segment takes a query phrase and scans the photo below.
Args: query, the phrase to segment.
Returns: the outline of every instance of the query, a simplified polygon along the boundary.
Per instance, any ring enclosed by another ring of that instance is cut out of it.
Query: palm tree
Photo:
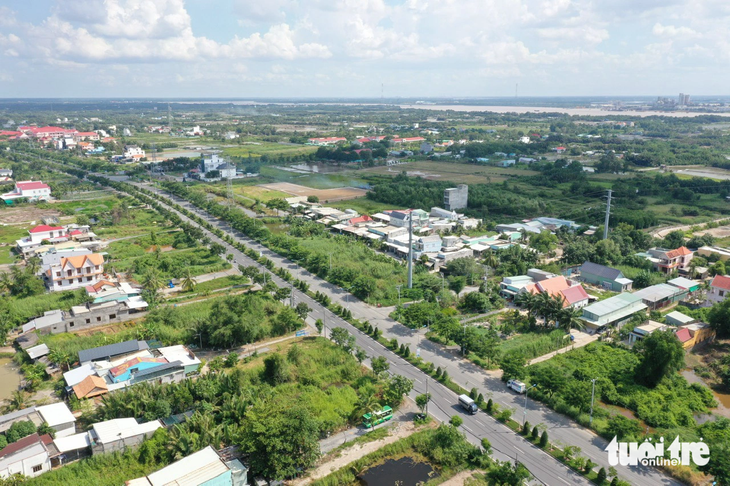
[[[580,330],[585,329],[585,325],[581,318],[582,316],[582,311],[578,309],[569,306],[562,309],[558,312],[557,319],[561,328],[569,333],[574,328]]]
[[[190,273],[190,269],[188,268],[186,272],[186,274],[181,283],[181,284],[183,291],[194,291],[197,284],[197,283],[194,278],[192,278]]]
[[[496,255],[491,250],[486,253],[484,260],[484,264],[489,268],[492,269],[496,269],[499,263],[499,261]]]
[[[26,265],[29,271],[34,275],[37,273],[40,268],[41,261],[39,257],[35,256],[28,259]]]
[[[356,410],[359,410],[360,417],[361,416],[367,413],[371,413],[382,410],[382,407],[374,393],[367,393],[360,398],[357,405]],[[374,425],[371,427],[374,428]]]
[[[1,274],[0,272],[0,292],[9,292],[12,286],[12,279],[11,275],[6,272],[2,272]]]
[[[13,391],[10,401],[10,410],[20,410],[25,408],[27,396],[24,391],[19,390]]]
[[[153,268],[149,268],[145,273],[142,278],[142,284],[144,289],[151,292],[155,292],[163,286],[162,281],[157,270]]]

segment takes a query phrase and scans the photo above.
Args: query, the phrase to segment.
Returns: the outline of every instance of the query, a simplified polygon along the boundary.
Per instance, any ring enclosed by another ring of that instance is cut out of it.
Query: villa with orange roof
[[[690,261],[692,260],[693,254],[687,247],[682,246],[676,249],[670,250],[659,248],[652,248],[646,251],[647,259],[653,263],[655,270],[669,275],[675,271],[684,271],[688,270]]]
[[[94,253],[90,254],[67,257],[62,257],[59,261],[48,264],[43,267],[43,275],[46,280],[46,285],[50,291],[59,291],[80,288],[95,284],[102,279],[104,272],[104,260],[101,254]]]
[[[557,296],[561,297],[563,301],[563,307],[573,307],[578,309],[588,305],[590,297],[579,283],[574,285],[563,276],[559,275],[526,285],[523,290],[534,294],[546,292],[552,297]]]

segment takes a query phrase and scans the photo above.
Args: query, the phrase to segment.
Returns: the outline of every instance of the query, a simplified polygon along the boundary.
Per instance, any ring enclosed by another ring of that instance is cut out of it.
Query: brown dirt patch
[[[43,217],[52,216],[61,217],[61,213],[54,209],[41,209],[30,205],[26,205],[21,207],[15,207],[3,209],[0,213],[0,222],[7,224],[12,224],[25,223],[33,221],[40,222]]]
[[[296,184],[283,182],[278,183],[264,184],[259,186],[264,188],[282,192],[296,196],[317,196],[321,202],[334,202],[366,196],[367,190],[350,187],[346,187],[331,189],[316,189]]]

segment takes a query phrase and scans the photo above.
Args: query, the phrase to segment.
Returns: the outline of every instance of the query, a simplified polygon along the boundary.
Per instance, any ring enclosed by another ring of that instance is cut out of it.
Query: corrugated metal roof
[[[90,446],[91,442],[87,431],[82,433],[76,434],[69,436],[55,439],[54,444],[60,453],[62,453],[82,449]]]
[[[579,269],[583,273],[587,273],[612,280],[615,280],[621,276],[620,270],[609,267],[591,262],[586,260]]]
[[[38,407],[36,408],[45,422],[52,427],[59,425],[76,422],[76,420],[66,404],[62,402],[52,404]]]
[[[26,351],[31,359],[36,359],[49,354],[50,350],[46,344],[40,344],[40,345],[32,347],[26,350]]]
[[[97,423],[91,425],[99,443],[109,443],[118,440],[136,436],[152,432],[161,427],[161,423],[157,420],[140,424],[133,418],[119,418]]]
[[[684,291],[683,290],[672,285],[664,284],[657,284],[632,293],[644,301],[655,302],[672,297]]]
[[[123,342],[80,351],[79,350],[78,356],[81,363],[112,357],[141,350],[148,349],[148,344],[144,341],[131,340]]]
[[[230,469],[223,463],[218,454],[211,446],[205,448],[182,459],[162,469],[147,476],[148,481],[154,486],[174,485],[179,486],[197,486],[217,477],[227,472]]]

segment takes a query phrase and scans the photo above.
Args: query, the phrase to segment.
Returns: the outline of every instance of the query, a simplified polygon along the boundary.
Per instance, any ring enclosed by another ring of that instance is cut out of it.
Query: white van
[[[527,387],[526,386],[523,382],[516,380],[509,380],[507,383],[508,388],[510,388],[520,394],[525,393]]]
[[[473,415],[477,413],[478,409],[477,405],[474,400],[467,395],[463,394],[458,397],[460,405],[468,412]]]

